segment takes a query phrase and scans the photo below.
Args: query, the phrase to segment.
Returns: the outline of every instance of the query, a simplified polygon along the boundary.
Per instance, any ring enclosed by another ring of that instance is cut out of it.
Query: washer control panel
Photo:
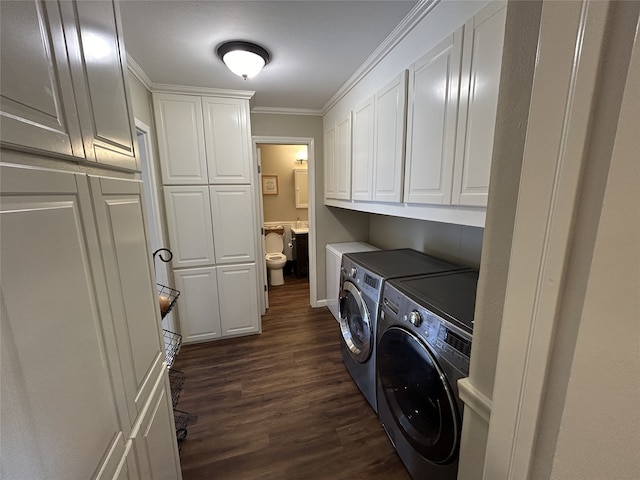
[[[412,332],[428,344],[436,355],[446,359],[451,364],[468,375],[471,347],[471,336],[434,313],[427,308],[414,301],[387,282],[384,289],[380,312],[381,320],[385,320],[385,325],[396,324]]]
[[[382,277],[369,271],[360,265],[357,264],[345,256],[342,257],[341,274],[341,286],[344,281],[349,281],[355,284],[361,292],[365,293],[370,298],[374,300],[378,303],[382,293],[383,279]]]

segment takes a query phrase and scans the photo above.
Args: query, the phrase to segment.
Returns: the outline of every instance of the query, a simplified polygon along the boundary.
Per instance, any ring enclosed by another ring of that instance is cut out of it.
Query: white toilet
[[[271,232],[266,235],[265,241],[266,253],[265,257],[268,273],[269,271],[269,284],[273,286],[278,286],[284,284],[283,268],[286,264],[287,258],[283,251],[284,244],[283,239],[283,235],[273,232]]]

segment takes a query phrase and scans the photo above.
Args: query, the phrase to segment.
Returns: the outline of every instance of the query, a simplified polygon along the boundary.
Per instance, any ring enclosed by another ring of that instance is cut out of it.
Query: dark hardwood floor
[[[327,308],[309,308],[309,282],[287,277],[284,286],[270,288],[270,307],[262,320],[263,334],[213,342],[182,346],[173,368],[187,375],[177,408],[190,414],[187,438],[180,448],[184,480],[205,479],[239,480],[266,479],[290,480],[303,479],[409,480],[409,476],[386,436],[375,415],[351,379],[341,360],[338,325]]]

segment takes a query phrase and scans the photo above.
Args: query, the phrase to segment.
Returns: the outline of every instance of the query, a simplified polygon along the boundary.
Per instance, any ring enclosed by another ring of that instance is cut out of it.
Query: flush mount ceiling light
[[[255,77],[261,70],[270,61],[270,56],[266,49],[253,43],[242,41],[230,41],[222,44],[217,47],[217,54],[224,63],[233,73],[245,79]]]

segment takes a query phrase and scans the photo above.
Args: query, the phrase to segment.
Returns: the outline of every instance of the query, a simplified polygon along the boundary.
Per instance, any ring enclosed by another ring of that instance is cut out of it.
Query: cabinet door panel
[[[133,116],[126,81],[126,60],[117,2],[104,1],[78,2],[76,3],[62,2],[66,34],[76,94],[81,100],[78,104],[85,148],[87,158],[103,164],[134,170],[139,169],[134,150],[134,128]]]
[[[205,186],[164,187],[168,229],[171,249],[174,255],[173,260],[173,266],[178,268],[214,264],[215,260],[209,189]]]
[[[249,184],[251,172],[250,137],[248,118],[248,101],[237,99],[203,97],[204,127],[209,182],[213,184]]]
[[[222,328],[222,335],[227,336],[240,335],[250,333],[256,333],[260,331],[260,317],[258,309],[256,270],[255,264],[238,265],[218,267],[218,282]]]
[[[175,427],[173,420],[172,407],[169,384],[166,370],[162,370],[159,376],[155,376],[153,380],[154,386],[153,392],[147,403],[144,415],[136,429],[137,433],[133,440],[134,448],[139,465],[141,478],[157,480],[178,480],[182,478],[178,454]]]
[[[325,163],[324,165],[325,199],[332,198],[336,198],[335,167],[335,154],[336,136],[335,127],[333,126],[324,133],[324,157]]]
[[[0,257],[3,280],[0,289],[1,354],[0,391],[2,407],[0,411],[2,427],[0,431],[2,473],[8,478],[93,478],[99,465],[111,455],[121,457],[124,452],[123,432],[117,398],[122,386],[117,359],[108,354],[115,348],[109,310],[101,308],[105,285],[99,252],[85,177],[42,170],[2,168],[2,198],[0,218]]]
[[[53,2],[3,2],[0,31],[0,60],[4,68],[0,71],[0,121],[1,142],[6,146],[22,149],[48,152],[79,157],[85,157],[69,70],[69,63],[58,5]]]
[[[336,150],[335,157],[335,183],[336,189],[335,198],[347,200],[351,198],[351,112],[349,112],[336,123],[336,142],[335,146]]]
[[[353,110],[353,146],[352,169],[352,200],[372,200],[373,196],[373,173],[374,151],[374,143],[375,113],[373,96]]]
[[[406,117],[406,90],[408,74],[406,69],[402,74],[382,89],[375,95],[376,129],[375,136],[376,140],[374,180],[374,200],[385,202],[400,202],[402,198],[402,185],[404,161],[404,152]]]
[[[183,343],[188,343],[213,339],[221,336],[220,315],[218,297],[218,285],[215,267],[178,270],[174,271],[175,286],[181,293],[179,300],[176,304],[178,308],[180,330],[182,337]]]
[[[96,177],[90,177],[90,183],[106,271],[121,362],[126,366],[123,371],[131,418],[135,418],[150,394],[150,390],[164,359],[163,342],[160,333],[160,322],[156,286],[151,268],[150,257],[142,200],[141,183],[136,181]]]
[[[465,25],[465,38],[463,50],[463,60],[457,147],[456,152],[456,167],[453,188],[453,203],[475,206],[486,206],[487,201],[499,88],[506,12],[506,6],[500,2],[489,6]]]
[[[216,263],[228,263],[247,262],[255,260],[255,245],[254,240],[256,235],[253,208],[253,200],[250,186],[211,186],[210,191],[212,220],[214,227],[213,234],[214,238]]]
[[[450,204],[455,145],[456,119],[458,100],[462,36],[462,29],[459,30],[429,52],[411,67],[409,94],[409,118],[407,132],[407,166],[405,172],[405,189],[404,198],[406,202],[417,203]]]
[[[186,95],[166,94],[153,94],[155,117],[158,133],[159,152],[163,183],[168,185],[183,184],[208,184],[202,108],[202,102],[200,97]]]

